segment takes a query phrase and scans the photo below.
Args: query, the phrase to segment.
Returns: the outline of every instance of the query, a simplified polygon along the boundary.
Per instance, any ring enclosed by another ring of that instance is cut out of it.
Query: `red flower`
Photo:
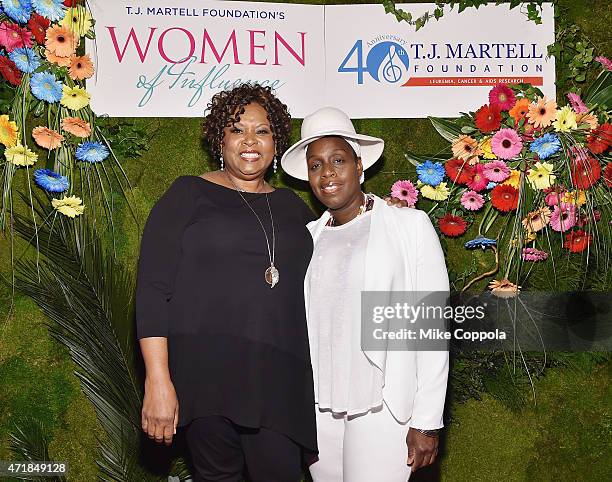
[[[13,61],[8,58],[9,57],[0,56],[0,73],[8,82],[14,86],[20,85],[22,76],[21,72],[19,70]]]
[[[592,237],[589,233],[582,230],[575,231],[571,231],[565,235],[565,240],[566,246],[570,252],[577,253],[584,251],[590,244]]]
[[[500,184],[493,188],[490,194],[491,196],[491,204],[497,209],[504,212],[508,212],[517,208],[519,196],[519,191],[510,185]]]
[[[50,20],[36,13],[33,13],[28,22],[28,25],[37,43],[44,45],[45,41],[45,37],[46,31],[50,24]]]
[[[604,181],[607,187],[608,187],[612,188],[612,161],[609,161],[604,170]]]
[[[467,229],[467,224],[465,220],[459,216],[456,216],[451,214],[447,214],[440,218],[438,222],[441,232],[445,235],[451,237],[456,237],[461,235],[465,233]]]
[[[571,179],[576,188],[581,189],[586,189],[593,185],[601,177],[601,167],[598,160],[587,154],[586,151],[576,152],[576,157],[572,160],[571,169]]]
[[[498,107],[494,106],[484,105],[476,111],[474,118],[475,124],[478,129],[484,133],[492,132],[500,128],[501,124],[501,113]]]
[[[81,0],[64,0],[63,4],[67,7],[74,7],[81,4]]]
[[[445,162],[444,166],[447,176],[450,178],[452,182],[459,184],[466,184],[471,178],[473,174],[473,167],[468,164],[468,162],[460,159],[453,158]]]
[[[588,144],[589,148],[593,153],[598,154],[604,153],[608,149],[612,143],[612,125],[608,123],[604,123],[592,132],[592,134],[588,136]]]

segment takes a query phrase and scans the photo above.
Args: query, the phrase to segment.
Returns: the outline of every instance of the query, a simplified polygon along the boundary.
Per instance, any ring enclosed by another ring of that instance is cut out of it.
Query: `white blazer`
[[[370,232],[366,253],[364,282],[363,291],[449,291],[448,275],[443,254],[438,237],[427,214],[420,210],[390,206],[381,198],[374,196]],[[448,351],[384,351],[363,351],[368,359],[384,373],[383,399],[396,419],[403,423],[410,421],[410,427],[424,429],[435,429],[443,427],[443,414],[448,374]],[[319,219],[308,224],[315,245],[330,215],[327,210]],[[309,303],[310,269],[307,270],[304,289],[307,314]]]

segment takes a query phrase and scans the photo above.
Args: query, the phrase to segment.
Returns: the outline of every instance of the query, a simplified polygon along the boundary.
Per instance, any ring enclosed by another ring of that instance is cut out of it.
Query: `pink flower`
[[[503,128],[496,133],[492,138],[491,143],[493,153],[501,159],[511,159],[516,157],[521,152],[523,145],[520,137],[514,129],[507,128]]]
[[[563,232],[573,227],[576,222],[576,212],[574,204],[561,202],[561,203],[555,206],[551,216],[550,225],[552,229],[559,232]]]
[[[548,256],[547,252],[533,248],[527,247],[522,249],[522,259],[525,261],[531,261],[536,262],[546,260]]]
[[[504,84],[499,84],[492,89],[489,94],[489,100],[491,105],[496,107],[500,110],[505,111],[509,110],[513,107],[516,102],[516,98],[514,93],[511,88]]]
[[[491,181],[499,183],[504,181],[508,178],[510,174],[510,170],[504,162],[500,160],[497,160],[484,164],[483,172],[486,178]]]
[[[412,182],[408,180],[399,180],[392,185],[391,192],[392,197],[403,200],[407,202],[409,207],[414,207],[417,201],[418,196],[418,192]]]
[[[558,192],[554,191],[553,191],[549,193],[548,193],[545,198],[545,203],[549,206],[556,206],[560,201],[562,197],[562,194]]]
[[[481,191],[487,187],[489,180],[485,176],[483,170],[483,164],[479,163],[473,166],[473,173],[470,179],[466,183],[469,188],[475,191]]]
[[[567,96],[570,102],[572,109],[578,114],[587,113],[589,109],[587,107],[584,103],[579,95],[574,93],[568,93]]]
[[[12,52],[15,48],[32,47],[32,33],[28,30],[19,26],[19,25],[5,21],[0,24],[0,46],[5,47],[8,52]]]
[[[606,57],[602,56],[597,56],[594,60],[600,63],[606,70],[611,71],[612,71],[612,61]]]
[[[470,190],[463,193],[461,197],[461,203],[464,208],[471,211],[475,211],[480,209],[484,204],[484,200],[483,196],[473,190]]]

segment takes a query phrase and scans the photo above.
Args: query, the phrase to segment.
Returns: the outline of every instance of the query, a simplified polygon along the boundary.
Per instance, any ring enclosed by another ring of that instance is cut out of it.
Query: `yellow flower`
[[[18,145],[5,149],[5,156],[7,161],[17,166],[30,166],[36,163],[38,159],[38,155],[26,147],[19,144]]]
[[[519,170],[513,170],[510,170],[510,174],[509,176],[502,184],[506,185],[510,185],[516,189],[518,189],[520,184],[520,178],[521,174]]]
[[[70,29],[79,36],[83,36],[90,30],[92,25],[90,13],[82,6],[76,6],[67,9],[65,16],[60,22],[62,26]]]
[[[575,204],[577,206],[581,206],[585,204],[587,200],[585,191],[581,190],[576,190],[578,191],[565,192],[562,194],[561,201],[567,203]]]
[[[564,106],[562,109],[558,110],[556,115],[556,119],[553,123],[553,126],[557,132],[567,132],[573,129],[577,129],[576,115],[569,106]]]
[[[435,187],[425,184],[421,186],[420,190],[423,197],[433,200],[438,201],[446,200],[449,196],[450,192],[447,186],[446,182],[442,182]]]
[[[492,160],[493,159],[497,159],[496,155],[492,153],[491,138],[492,137],[487,137],[482,141],[480,145],[480,149],[482,150],[483,156],[486,159]]]
[[[544,163],[538,161],[535,165],[535,169],[530,169],[527,176],[529,182],[532,188],[541,190],[549,188],[554,183],[556,176],[552,174],[553,170],[553,164],[544,162]]]
[[[52,204],[55,209],[59,212],[69,217],[73,218],[76,216],[83,214],[85,205],[82,205],[82,201],[79,197],[75,196],[65,196],[60,199],[52,199]]]
[[[12,147],[17,144],[18,136],[18,131],[16,123],[14,121],[10,121],[8,115],[0,115],[0,143],[8,147]]]
[[[64,106],[72,110],[78,110],[88,105],[90,99],[90,95],[84,88],[78,87],[71,87],[64,85],[63,88],[63,95],[60,102]]]

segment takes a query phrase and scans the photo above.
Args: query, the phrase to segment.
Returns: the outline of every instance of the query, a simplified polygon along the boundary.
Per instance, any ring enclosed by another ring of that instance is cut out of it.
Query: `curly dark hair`
[[[224,136],[224,128],[240,121],[240,115],[244,113],[246,104],[259,103],[267,112],[275,144],[277,156],[281,157],[288,147],[291,130],[291,119],[287,106],[280,101],[272,92],[270,87],[257,84],[245,83],[231,90],[219,92],[213,96],[207,107],[208,114],[204,120],[204,135],[209,145],[210,151],[214,159],[218,159],[221,153],[220,149],[222,140]]]

